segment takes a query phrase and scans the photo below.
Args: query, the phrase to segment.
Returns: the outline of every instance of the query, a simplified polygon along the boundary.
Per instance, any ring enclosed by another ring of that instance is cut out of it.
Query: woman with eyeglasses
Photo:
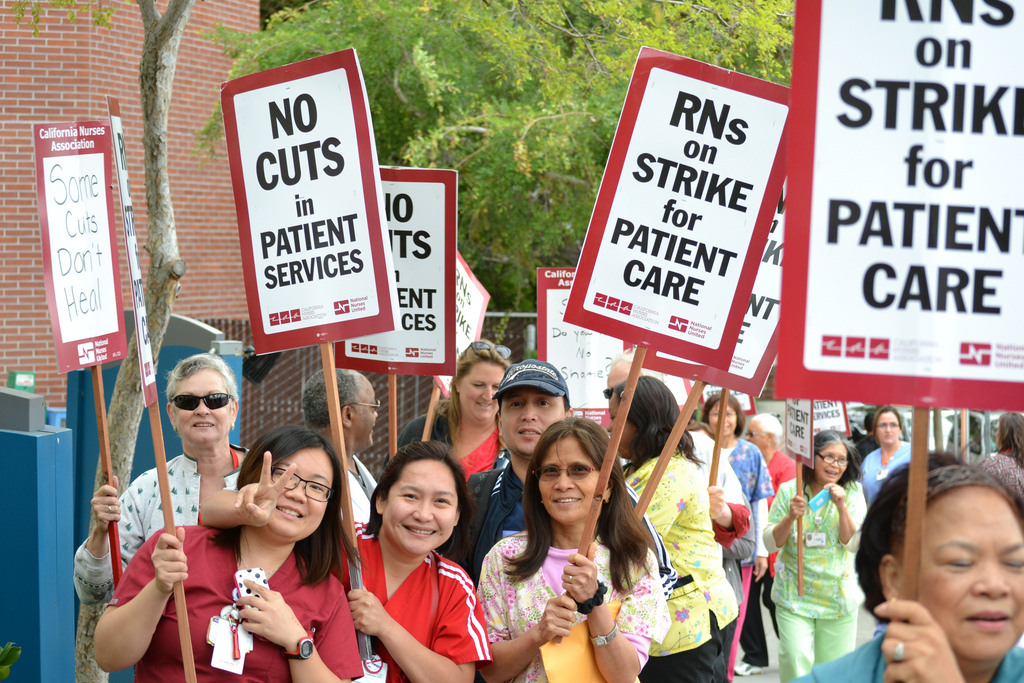
[[[129,566],[95,632],[95,661],[107,672],[134,666],[136,682],[181,680],[183,668],[176,609],[171,596],[173,584],[181,580],[185,590],[193,656],[198,680],[223,679],[228,671],[241,683],[261,681],[328,682],[346,681],[363,674],[345,589],[339,580],[346,556],[355,557],[341,533],[340,498],[333,489],[344,475],[332,446],[324,437],[302,426],[278,427],[259,438],[252,448],[264,457],[246,459],[239,472],[238,484],[259,486],[272,501],[261,526],[244,525],[222,530],[199,527],[178,527],[175,534],[157,533],[144,543]],[[248,511],[238,511],[239,520],[249,517]]]
[[[167,463],[175,525],[194,525],[198,523],[200,505],[212,492],[235,487],[239,464],[246,450],[228,442],[238,414],[238,388],[233,371],[220,357],[212,354],[196,354],[180,361],[167,376],[167,411],[173,428],[180,436],[184,453]],[[93,513],[97,520],[86,540],[76,551],[74,578],[76,590],[83,604],[99,604],[109,600],[114,588],[107,529],[109,523],[118,523],[122,567],[126,567],[143,542],[164,527],[156,468],[145,472],[132,482],[118,499],[116,476],[112,484],[99,486],[92,499]]]
[[[496,458],[503,445],[498,431],[497,420],[498,404],[493,399],[509,362],[511,351],[507,346],[493,344],[485,339],[471,343],[459,356],[456,363],[456,375],[451,379],[449,399],[440,402],[429,440],[440,441],[450,445],[456,458],[461,462],[467,479],[472,474],[492,469]],[[397,440],[399,447],[421,440],[427,416],[419,416],[406,425]]]
[[[862,467],[862,485],[867,504],[871,503],[877,495],[883,483],[896,468],[909,464],[911,456],[911,444],[901,440],[904,429],[904,421],[897,408],[891,405],[884,405],[875,410],[873,422],[873,435],[880,447],[864,456]]]
[[[856,448],[842,433],[826,429],[814,436],[814,467],[803,466],[803,491],[796,491],[796,480],[783,483],[772,505],[764,532],[764,542],[769,552],[778,551],[775,580],[772,591],[779,631],[779,675],[781,683],[786,683],[809,672],[814,665],[833,660],[854,650],[856,645],[857,611],[863,600],[854,568],[854,558],[866,507],[860,484],[860,470]],[[803,596],[799,595],[798,576],[798,547],[803,544]],[[803,519],[803,537],[797,537],[797,519]]]
[[[598,669],[606,681],[633,683],[647,661],[651,643],[660,641],[669,627],[669,617],[649,536],[634,511],[617,458],[603,497],[596,529],[596,539],[585,554],[578,553],[609,439],[606,431],[586,418],[565,418],[548,427],[537,442],[524,484],[523,507],[526,531],[502,538],[489,552],[484,561],[478,591],[484,610],[494,663],[480,672],[487,681],[547,681],[547,674],[539,647],[556,638],[567,637],[574,626],[585,621]],[[612,612],[612,601],[618,602],[617,614]]]

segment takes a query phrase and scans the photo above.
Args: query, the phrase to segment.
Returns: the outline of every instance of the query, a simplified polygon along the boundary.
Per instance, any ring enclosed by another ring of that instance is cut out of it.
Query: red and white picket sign
[[[636,63],[580,259],[565,316],[567,322],[721,369],[729,366],[783,183],[782,149],[788,113],[787,88],[660,51],[643,47]]]
[[[458,351],[456,344],[456,304],[457,172],[449,170],[382,167],[381,173],[398,297],[398,327],[393,331],[349,339],[336,345],[336,357],[341,366],[353,369],[388,374],[422,375],[453,374]]]
[[[787,243],[777,394],[784,396],[804,396],[933,407],[969,405],[978,409],[1024,409],[1024,341],[1020,332],[1024,313],[1024,206],[1021,202],[1019,161],[1024,155],[1024,100],[1006,87],[1017,82],[1024,53],[1019,14],[1007,2],[848,2],[844,0],[797,0],[793,77],[793,125],[802,134],[790,137]]]
[[[474,341],[480,339],[483,329],[487,308],[491,297],[489,293],[476,277],[460,253],[457,253],[456,274],[456,332],[455,339],[456,357]],[[435,375],[435,382],[444,397],[448,397],[450,384],[452,379],[452,375]]]
[[[110,176],[111,158],[110,125],[102,120],[38,125],[32,127],[36,161],[36,182],[41,225],[45,290],[54,335],[59,371],[66,372],[124,358],[127,352]]]
[[[238,223],[244,275],[254,343],[259,354],[393,330],[398,308],[381,184],[368,102],[356,52],[351,49],[231,80],[222,86],[221,98]]]

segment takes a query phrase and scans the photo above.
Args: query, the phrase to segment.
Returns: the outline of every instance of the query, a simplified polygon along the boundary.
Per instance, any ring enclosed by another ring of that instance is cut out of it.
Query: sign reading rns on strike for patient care
[[[264,353],[392,330],[397,306],[372,124],[359,64],[354,50],[347,50],[240,78],[222,85],[222,101],[250,316],[257,352]]]
[[[568,322],[716,367],[728,367],[783,182],[781,151],[788,112],[787,88],[645,47],[638,57],[588,230],[566,312]]]
[[[794,135],[789,150],[790,190],[777,392],[784,396],[805,396],[927,406],[965,406],[981,409],[1024,409],[1024,193],[1024,86],[1020,67],[1024,62],[1024,3],[999,0],[797,0],[793,85]]]
[[[37,124],[32,128],[36,160],[36,178],[43,250],[43,262],[47,301],[53,327],[59,370],[64,372],[122,359],[127,354],[111,190],[111,146],[109,125],[99,120],[54,124]]]
[[[394,331],[350,339],[337,345],[339,364],[347,368],[389,374],[454,374],[456,356],[456,304],[457,172],[449,170],[381,167],[381,173],[398,297],[398,326]]]

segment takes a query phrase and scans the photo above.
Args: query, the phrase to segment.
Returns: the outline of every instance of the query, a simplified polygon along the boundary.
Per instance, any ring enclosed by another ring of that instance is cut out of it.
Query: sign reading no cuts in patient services
[[[760,396],[776,357],[780,311],[782,272],[781,266],[785,227],[785,195],[783,194],[778,203],[758,270],[735,349],[727,369],[691,363],[683,359],[659,352],[648,355],[644,362],[646,367],[684,378],[702,380],[718,387],[725,387],[745,395]]]
[[[114,160],[118,183],[125,248],[132,294],[138,361],[145,405],[151,405],[159,399],[156,383],[156,371],[149,334],[148,317],[138,253],[138,247],[134,221],[134,214],[128,174],[126,148],[118,99],[108,96],[107,100]]]
[[[788,113],[788,90],[784,87],[649,48],[642,48],[634,70],[585,241],[566,313],[568,322],[704,364],[727,369],[730,362],[783,183],[782,147]]]
[[[999,0],[884,0],[868,2],[797,0],[793,85],[793,124],[803,134],[790,137],[787,243],[777,393],[783,396],[815,396],[875,403],[1024,410],[1024,195],[1021,191],[1024,153],[1024,39],[1024,3]]]
[[[255,347],[260,354],[393,330],[398,307],[372,123],[356,51],[351,49],[243,77],[223,84],[221,94],[247,296]]]
[[[40,216],[45,290],[54,335],[59,371],[65,372],[125,358],[127,350],[111,188],[111,144],[109,123],[101,121],[83,121],[67,123],[33,125],[32,130],[35,152],[37,193]]]
[[[399,326],[394,331],[350,339],[336,345],[339,365],[358,370],[391,374],[454,374],[456,356],[456,306],[457,172],[448,170],[381,167],[381,174],[399,305]]]

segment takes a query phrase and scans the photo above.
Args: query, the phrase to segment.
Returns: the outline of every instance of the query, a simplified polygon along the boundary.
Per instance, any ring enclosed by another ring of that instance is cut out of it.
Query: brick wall
[[[148,266],[145,250],[146,213],[138,66],[142,35],[141,19],[135,3],[118,3],[112,30],[96,28],[84,16],[75,26],[67,23],[60,12],[46,11],[38,38],[13,22],[9,0],[0,0],[0,141],[0,210],[4,219],[0,229],[0,379],[5,385],[8,370],[36,371],[37,390],[52,408],[65,405],[65,377],[57,372],[44,288],[31,130],[31,124],[106,118],[105,95],[112,95],[120,100],[144,279]],[[188,268],[174,312],[199,318],[246,318],[234,206],[226,157],[208,161],[194,156],[195,134],[209,115],[232,63],[204,34],[217,23],[236,29],[255,30],[259,24],[259,3],[255,0],[221,0],[197,3],[184,32],[175,78],[169,128],[170,174],[180,253]],[[119,248],[125,303],[129,305],[127,274],[118,222]]]

